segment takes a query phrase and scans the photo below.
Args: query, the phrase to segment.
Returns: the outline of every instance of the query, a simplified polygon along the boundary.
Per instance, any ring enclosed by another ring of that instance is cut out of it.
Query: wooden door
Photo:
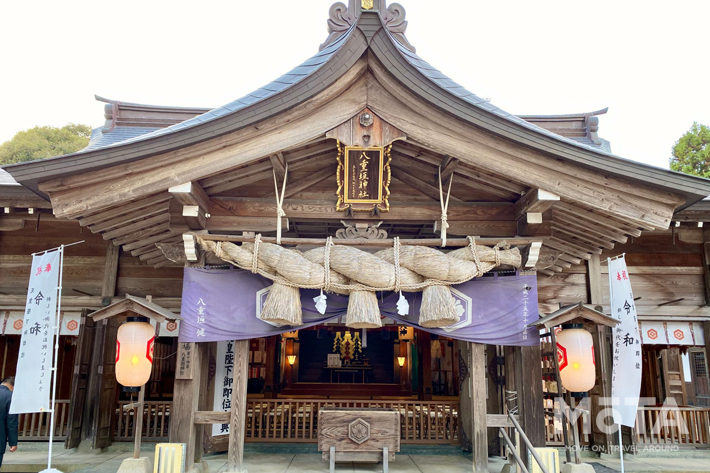
[[[92,447],[96,449],[107,447],[111,445],[112,435],[112,427],[116,406],[116,390],[117,384],[115,372],[116,339],[119,323],[114,319],[104,319],[103,347],[97,351],[96,356],[100,357],[98,364],[99,369],[98,374],[98,401],[94,406],[94,410],[92,432],[93,432]]]
[[[705,347],[695,349],[690,349],[688,354],[689,358],[690,368],[692,375],[692,384],[695,396],[695,406],[710,407],[710,380],[708,376],[708,367]]]
[[[92,318],[88,316],[89,310],[82,310],[81,324],[77,341],[76,355],[73,368],[67,434],[65,442],[65,448],[77,448],[82,439],[82,426],[84,407],[86,402],[90,368],[93,353],[94,339],[94,330],[95,324]]]
[[[665,399],[674,398],[676,403],[680,406],[687,405],[687,399],[681,354],[679,348],[668,348],[662,352],[662,376]]]

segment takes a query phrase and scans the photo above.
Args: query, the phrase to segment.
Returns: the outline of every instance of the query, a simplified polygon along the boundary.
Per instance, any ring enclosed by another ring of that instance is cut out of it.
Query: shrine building
[[[554,115],[516,116],[463,88],[418,56],[407,38],[404,7],[379,0],[351,0],[331,6],[322,44],[311,58],[258,90],[215,109],[148,105],[98,97],[106,123],[95,130],[88,146],[77,153],[7,166],[0,173],[0,378],[15,374],[32,252],[85,240],[65,250],[55,435],[70,447],[106,448],[113,442],[133,441],[137,415],[142,415],[142,441],[186,443],[186,472],[211,452],[229,451],[231,466],[241,468],[244,443],[317,443],[322,408],[395,409],[400,444],[454,445],[473,452],[473,470],[485,471],[487,458],[505,454],[499,429],[511,411],[534,446],[563,446],[569,428],[575,428],[582,446],[609,452],[618,440],[591,424],[611,390],[612,328],[587,323],[594,340],[596,385],[590,392],[592,411],[573,427],[559,420],[561,388],[557,378],[551,333],[533,326],[538,319],[561,310],[586,310],[611,315],[607,258],[625,254],[641,333],[642,396],[675,401],[692,434],[650,431],[659,406],[640,407],[636,429],[623,429],[625,445],[668,443],[694,447],[710,445],[710,390],[705,342],[710,336],[710,257],[704,222],[710,222],[710,181],[624,159],[599,134],[605,110]],[[91,316],[123,300],[168,317],[155,325],[155,351],[142,414],[114,378],[118,321]],[[40,413],[20,416],[20,441],[47,440],[50,416]]]

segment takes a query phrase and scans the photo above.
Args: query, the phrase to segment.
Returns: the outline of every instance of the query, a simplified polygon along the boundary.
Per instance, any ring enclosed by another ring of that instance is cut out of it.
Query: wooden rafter
[[[269,159],[271,163],[273,171],[276,173],[276,176],[279,181],[282,181],[285,175],[286,169],[286,165],[287,161],[282,152],[279,152],[270,156]]]
[[[169,205],[166,199],[166,201],[141,209],[135,210],[116,218],[94,224],[89,227],[93,233],[103,232],[112,230],[142,219],[149,218],[161,213],[166,213]]]
[[[616,232],[636,237],[640,236],[642,232],[637,228],[627,223],[623,223],[605,215],[586,210],[574,205],[561,201],[555,205],[555,211],[582,219],[593,224],[602,226]]]
[[[123,218],[132,213],[136,213],[144,209],[167,201],[171,199],[170,195],[164,192],[159,194],[147,197],[139,200],[127,202],[123,202],[116,206],[104,211],[94,213],[88,212],[80,218],[79,222],[81,226],[91,225],[110,220]]]
[[[400,181],[417,190],[423,194],[437,201],[440,201],[440,194],[439,187],[430,184],[420,179],[416,176],[406,171],[400,164],[396,164],[393,162],[391,166],[392,172],[392,177]],[[455,189],[452,187],[452,194],[450,197],[450,201],[461,201],[461,199],[454,196]],[[446,198],[446,189],[444,189],[444,198]]]
[[[541,189],[533,188],[527,192],[515,204],[515,210],[516,218],[520,218],[529,212],[542,213],[550,208],[561,199],[559,196],[551,192]]]
[[[286,189],[284,194],[286,198],[290,197],[301,192],[322,181],[329,178],[334,178],[336,171],[336,165],[330,165],[325,168],[311,174],[295,182],[287,183]]]
[[[144,229],[139,231],[133,232],[125,236],[113,239],[113,244],[117,246],[124,245],[135,242],[139,242],[144,239],[169,230],[170,228],[169,223],[166,223],[150,227]]]
[[[161,213],[159,215],[127,225],[121,227],[111,231],[103,233],[103,239],[107,240],[131,234],[160,224],[167,223],[170,217],[168,213]]]
[[[573,217],[566,214],[553,211],[554,219],[555,221],[568,226],[593,235],[621,243],[626,243],[628,239],[627,235],[610,230],[608,230],[592,222],[587,223],[585,220]]]

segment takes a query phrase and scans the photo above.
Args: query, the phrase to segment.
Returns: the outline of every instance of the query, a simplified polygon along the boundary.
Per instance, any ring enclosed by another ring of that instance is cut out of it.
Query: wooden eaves
[[[181,320],[180,316],[144,298],[134,296],[126,294],[125,298],[90,314],[94,321],[98,321],[113,317],[122,317],[135,315],[146,317],[157,322],[162,322],[166,320]]]

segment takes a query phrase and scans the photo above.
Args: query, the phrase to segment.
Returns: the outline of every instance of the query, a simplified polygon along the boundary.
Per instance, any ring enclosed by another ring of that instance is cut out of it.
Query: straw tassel
[[[456,304],[452,294],[448,286],[431,286],[424,289],[422,295],[422,301],[420,309],[419,325],[426,328],[437,328],[449,326],[459,322],[459,316],[456,309]]]
[[[366,291],[352,291],[349,296],[346,318],[346,326],[352,328],[378,328],[382,326],[382,322],[377,298],[374,292]]]
[[[302,325],[302,309],[299,288],[288,286],[278,283],[274,283],[270,290],[261,313],[258,318],[264,321],[275,323],[281,325]]]

